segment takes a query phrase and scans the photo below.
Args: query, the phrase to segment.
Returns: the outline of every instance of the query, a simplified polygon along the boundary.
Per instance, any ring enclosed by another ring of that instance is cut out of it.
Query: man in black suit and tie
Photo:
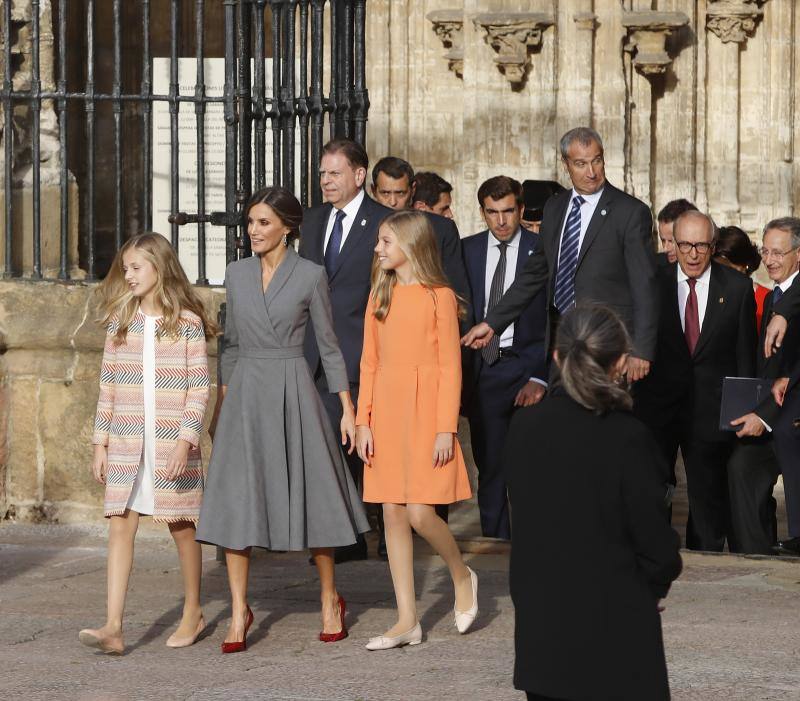
[[[770,393],[754,410],[734,421],[739,439],[729,462],[728,475],[732,522],[731,551],[771,555],[777,538],[776,503],[772,493],[781,470],[776,453],[779,443],[785,448],[785,433],[777,431],[782,410]],[[765,228],[762,240],[761,258],[775,287],[764,300],[764,318],[769,319],[774,305],[794,285],[800,263],[800,219],[787,217],[770,221]],[[778,353],[766,358],[763,347],[765,331],[763,327],[757,350],[757,376],[773,381],[789,373],[800,344],[800,326],[792,324]],[[790,488],[786,488],[787,510],[796,515],[794,523],[790,522],[790,533],[800,537],[800,494]],[[799,462],[791,449],[795,440],[791,437],[786,457],[788,481],[792,486],[793,466]],[[800,538],[796,538],[799,547],[791,554],[800,554]]]
[[[569,131],[562,137],[560,145],[563,164],[570,177],[573,187],[550,200],[545,207],[540,232],[542,246],[532,255],[500,302],[487,315],[486,319],[471,329],[461,342],[475,349],[482,348],[517,318],[540,291],[545,288],[550,315],[549,340],[559,316],[579,303],[594,302],[604,303],[619,314],[632,336],[633,351],[627,362],[627,376],[630,381],[639,380],[647,374],[655,352],[658,308],[655,281],[656,265],[652,239],[652,217],[647,205],[612,186],[605,178],[603,148],[600,136],[592,129],[581,127]]]
[[[675,221],[673,229],[678,263],[659,270],[661,304],[657,350],[653,370],[637,387],[634,412],[652,429],[673,474],[678,447],[682,454],[686,471],[690,513],[686,539],[687,548],[720,552],[730,534],[727,467],[733,446],[734,433],[719,430],[719,421],[723,377],[752,377],[755,370],[756,329],[754,297],[751,280],[736,271],[712,261],[716,231],[713,221],[706,214],[688,210]]]
[[[677,255],[674,247],[673,230],[674,221],[685,211],[696,211],[697,207],[692,203],[685,199],[677,199],[669,202],[658,212],[657,219],[657,224],[658,236],[660,241],[661,249],[657,256],[659,266],[665,266],[677,262]]]
[[[545,350],[547,317],[544,292],[539,292],[515,322],[478,353],[464,373],[464,383],[473,385],[465,411],[470,423],[472,450],[478,470],[478,500],[483,536],[510,539],[511,535],[503,455],[507,431],[515,406],[531,406],[540,400],[545,392],[547,376]],[[497,176],[485,181],[478,190],[480,212],[489,229],[463,240],[463,248],[475,316],[473,323],[483,319],[512,283],[525,261],[538,247],[538,237],[519,226],[524,204],[522,184],[506,176]]]

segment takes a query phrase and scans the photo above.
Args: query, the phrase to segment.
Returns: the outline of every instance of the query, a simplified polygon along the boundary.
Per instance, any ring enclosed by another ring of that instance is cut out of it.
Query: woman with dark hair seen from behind
[[[664,484],[667,470],[646,427],[630,413],[631,397],[622,383],[630,342],[622,322],[609,308],[586,305],[567,312],[560,321],[553,355],[560,374],[550,397],[538,405],[519,410],[512,422],[505,448],[512,516],[511,594],[515,609],[515,685],[533,700],[664,701],[670,697],[662,638],[659,603],[681,570],[678,534],[668,525]],[[561,537],[552,537],[556,527]]]
[[[761,263],[761,257],[758,248],[741,228],[734,226],[726,226],[718,229],[714,255],[715,261],[734,269],[749,277],[757,270]],[[771,290],[753,280],[753,285],[756,302],[756,312],[757,328],[760,333],[765,298]]]
[[[232,619],[221,651],[238,652],[246,649],[246,635],[254,617],[246,600],[251,547],[256,546],[276,550],[302,550],[310,547],[320,578],[323,628],[319,640],[332,643],[347,636],[344,599],[337,592],[334,579],[333,547],[354,544],[357,534],[369,529],[358,492],[347,469],[340,445],[354,449],[355,416],[343,359],[332,324],[327,278],[322,267],[299,257],[289,243],[298,233],[302,215],[301,205],[287,189],[272,187],[256,192],[245,209],[253,256],[231,263],[226,270],[226,317],[223,348],[220,358],[221,380],[210,431],[214,442],[204,502],[197,531],[197,540],[224,547],[232,602]],[[335,436],[303,355],[303,344],[309,319],[313,325],[330,391],[338,393],[343,409],[340,436]]]

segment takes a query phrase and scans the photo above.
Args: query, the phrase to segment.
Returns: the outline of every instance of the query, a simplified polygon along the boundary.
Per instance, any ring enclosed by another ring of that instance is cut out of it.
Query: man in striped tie
[[[568,131],[560,141],[562,163],[572,183],[572,188],[552,198],[545,207],[540,231],[542,246],[528,261],[502,299],[487,315],[485,320],[472,328],[462,339],[463,344],[476,349],[485,347],[515,321],[541,289],[546,289],[550,322],[548,326],[549,344],[559,316],[578,304],[590,302],[606,304],[618,313],[631,334],[634,347],[626,365],[629,381],[636,381],[647,375],[655,353],[658,323],[658,305],[655,281],[656,262],[653,241],[652,215],[647,205],[614,187],[605,178],[602,138],[592,128],[580,127]]]

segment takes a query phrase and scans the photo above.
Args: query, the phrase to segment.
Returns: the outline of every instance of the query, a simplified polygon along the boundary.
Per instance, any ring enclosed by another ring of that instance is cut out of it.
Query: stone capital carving
[[[540,12],[524,13],[501,13],[483,13],[473,17],[473,24],[486,32],[486,40],[497,53],[494,62],[512,85],[520,85],[524,82],[530,63],[530,53],[541,48],[543,31],[555,23],[553,14]]]
[[[446,9],[429,12],[426,17],[433,25],[434,32],[440,39],[447,50],[443,56],[448,61],[448,68],[456,74],[459,78],[463,77],[463,60],[464,56],[463,39],[463,26],[464,18],[463,11],[459,9]]]
[[[717,36],[724,43],[731,42],[742,43],[754,32],[758,22],[763,15],[763,10],[760,6],[767,0],[710,0],[706,13],[706,19],[707,28]]]
[[[685,26],[690,22],[687,15],[681,12],[635,11],[623,12],[622,23],[628,32],[628,41],[625,47],[633,56],[633,63],[636,69],[644,76],[654,76],[664,74],[672,61],[666,49],[666,40],[675,29]]]

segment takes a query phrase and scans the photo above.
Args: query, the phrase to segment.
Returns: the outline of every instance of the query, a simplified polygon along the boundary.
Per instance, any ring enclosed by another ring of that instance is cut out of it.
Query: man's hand
[[[629,382],[634,382],[642,379],[647,376],[650,370],[650,361],[639,358],[633,356],[629,356],[626,365],[626,369],[625,373]]]
[[[764,350],[765,357],[770,358],[776,349],[780,348],[788,326],[787,319],[780,315],[775,314],[769,322],[765,333]]]
[[[523,407],[531,406],[539,402],[545,396],[546,389],[543,385],[530,379],[518,392],[514,401],[514,406]]]
[[[772,395],[776,403],[780,406],[782,406],[790,378],[786,377],[775,379],[772,389]]]
[[[494,332],[486,322],[481,322],[468,331],[466,335],[461,340],[461,345],[471,348],[475,350],[479,350],[485,347],[494,336]]]
[[[735,434],[739,437],[757,437],[762,435],[766,429],[762,421],[755,413],[751,412],[730,422],[732,426],[741,427]]]

